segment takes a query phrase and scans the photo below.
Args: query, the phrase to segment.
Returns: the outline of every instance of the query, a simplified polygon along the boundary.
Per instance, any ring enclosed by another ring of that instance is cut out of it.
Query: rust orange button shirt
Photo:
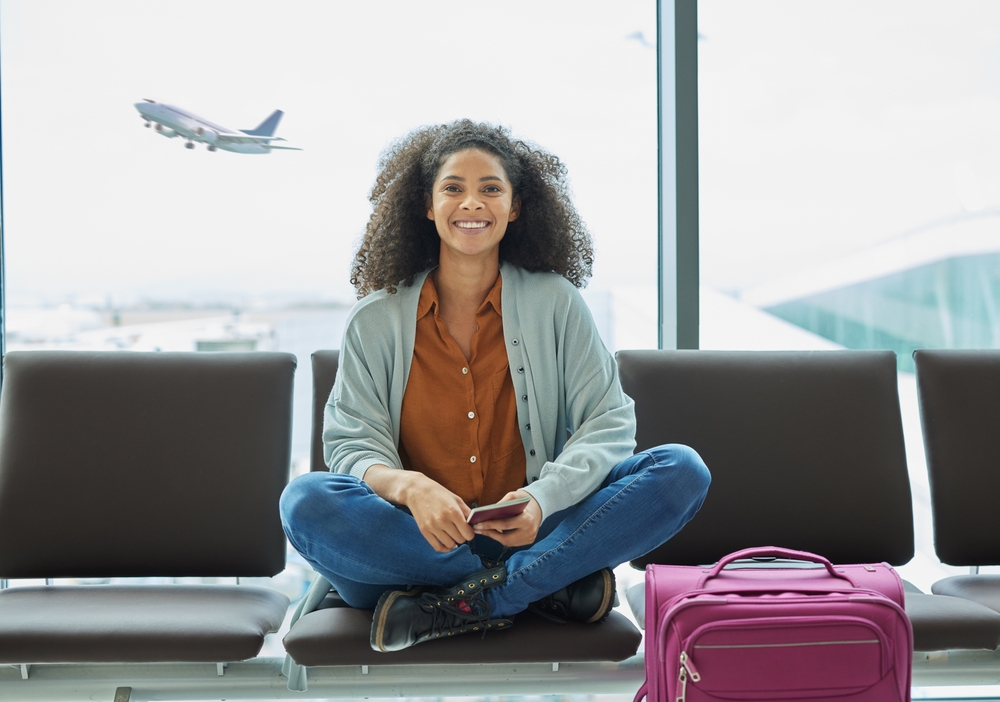
[[[516,395],[510,373],[503,332],[501,301],[502,281],[500,277],[477,312],[478,329],[472,337],[471,357],[468,361],[448,330],[445,321],[438,316],[439,304],[436,288],[430,274],[420,290],[413,357],[402,405],[400,423],[400,454],[405,468],[422,472],[462,498],[469,505],[494,503],[509,492],[525,486],[526,460],[517,421]]]

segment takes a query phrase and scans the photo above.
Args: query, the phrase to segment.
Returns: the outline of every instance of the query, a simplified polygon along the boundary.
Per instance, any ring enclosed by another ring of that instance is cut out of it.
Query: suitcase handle
[[[828,573],[833,577],[845,580],[854,587],[858,585],[843,572],[838,572],[831,562],[824,557],[814,553],[771,546],[750,548],[731,553],[721,559],[700,580],[697,587],[702,588],[708,580],[718,576],[726,566],[737,560],[759,557],[773,557],[808,561],[824,565]]]
[[[633,702],[638,702],[647,696],[647,689],[648,681],[644,681],[635,696]]]

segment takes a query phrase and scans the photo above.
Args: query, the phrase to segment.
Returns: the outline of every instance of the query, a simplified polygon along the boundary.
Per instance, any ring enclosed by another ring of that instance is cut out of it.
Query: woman
[[[361,298],[347,321],[336,382],[326,409],[323,439],[330,473],[314,473],[292,480],[281,499],[282,521],[291,543],[352,607],[375,608],[371,641],[376,651],[396,650],[440,636],[512,626],[514,614],[529,608],[577,621],[600,621],[614,606],[613,566],[648,552],[674,535],[699,509],[711,478],[695,451],[675,444],[635,454],[634,403],[621,391],[615,361],[603,345],[577,288],[589,277],[593,258],[590,238],[569,199],[565,168],[556,157],[509,136],[507,129],[463,121],[413,131],[386,150],[371,198],[374,210],[353,266],[352,280]],[[522,513],[469,526],[473,506],[529,497]]]

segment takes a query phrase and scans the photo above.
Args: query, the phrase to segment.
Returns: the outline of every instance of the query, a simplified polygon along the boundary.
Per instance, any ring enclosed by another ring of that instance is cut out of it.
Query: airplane
[[[147,128],[153,127],[156,132],[168,138],[182,137],[187,140],[185,148],[194,150],[195,142],[207,144],[207,150],[214,152],[218,149],[239,153],[256,154],[266,154],[275,149],[286,150],[303,150],[295,147],[275,145],[271,142],[285,140],[272,136],[283,114],[283,110],[276,110],[256,128],[251,130],[232,130],[212,123],[185,110],[148,99],[134,105],[144,120]]]

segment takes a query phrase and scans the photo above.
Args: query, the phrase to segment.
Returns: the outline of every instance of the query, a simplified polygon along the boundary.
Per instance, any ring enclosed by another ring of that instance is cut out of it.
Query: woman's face
[[[467,260],[471,258],[498,258],[499,243],[504,236],[508,223],[515,220],[519,213],[519,205],[500,159],[493,154],[479,149],[467,149],[449,155],[444,161],[435,179],[427,212],[428,219],[434,221],[441,241],[441,260]]]

